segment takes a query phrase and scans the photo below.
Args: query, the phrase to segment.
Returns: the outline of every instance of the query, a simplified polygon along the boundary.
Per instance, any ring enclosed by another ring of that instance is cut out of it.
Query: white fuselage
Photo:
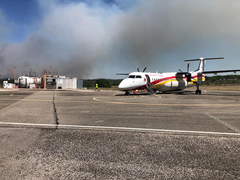
[[[192,74],[191,81],[192,82],[188,82],[186,77],[179,77],[181,78],[176,77],[176,72],[170,73],[153,73],[137,72],[133,72],[128,75],[118,86],[119,90],[125,91],[134,90],[138,90],[145,89],[148,82],[152,90],[153,89],[160,91],[168,91],[181,90],[194,85],[194,81],[195,82],[199,81],[199,76],[198,78],[197,72],[189,72]],[[205,81],[204,74],[201,79],[201,81]]]

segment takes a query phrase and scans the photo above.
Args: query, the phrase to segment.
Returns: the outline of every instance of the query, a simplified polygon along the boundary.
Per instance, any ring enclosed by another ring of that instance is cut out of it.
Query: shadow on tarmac
[[[204,92],[200,95],[195,94],[195,91],[170,91],[166,92],[157,92],[156,95],[166,94],[179,95],[188,95],[205,96],[210,96],[208,95],[218,97],[224,96],[227,97],[240,97],[240,93],[231,92],[231,91],[225,93],[221,91],[222,92]],[[135,94],[125,95],[125,93],[119,94],[114,95],[116,96],[146,96],[150,95],[151,97],[151,94],[144,92],[139,92]]]
[[[186,95],[195,94],[195,92],[191,91],[170,91],[168,92],[158,92],[154,95],[168,94],[181,95]],[[135,94],[125,95],[125,93],[119,94],[114,95],[117,96],[148,96],[149,94],[149,96],[153,95],[145,92],[140,93],[142,92],[139,92]]]

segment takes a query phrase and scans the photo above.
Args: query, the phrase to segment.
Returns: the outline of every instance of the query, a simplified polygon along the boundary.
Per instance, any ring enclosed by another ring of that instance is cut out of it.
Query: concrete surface
[[[197,95],[192,91],[178,92],[166,94],[148,95],[142,92],[136,95],[124,96],[122,92],[116,91],[102,91],[98,92],[86,90],[74,91],[45,91],[23,90],[0,92],[0,140],[1,144],[0,157],[0,179],[240,179],[240,171],[240,92],[204,91],[202,95]],[[108,127],[106,129],[99,127]]]

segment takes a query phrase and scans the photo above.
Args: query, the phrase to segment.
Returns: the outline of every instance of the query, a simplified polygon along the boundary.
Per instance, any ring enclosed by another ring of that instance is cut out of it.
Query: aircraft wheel
[[[196,90],[196,94],[201,94],[201,90]]]
[[[126,90],[125,95],[130,95],[130,93],[131,92],[127,91]]]

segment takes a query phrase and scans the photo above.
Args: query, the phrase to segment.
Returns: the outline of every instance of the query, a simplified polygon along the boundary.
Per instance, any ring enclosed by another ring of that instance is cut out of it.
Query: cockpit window
[[[139,75],[136,75],[136,78],[143,78]]]
[[[135,75],[131,75],[127,78],[135,78]]]

